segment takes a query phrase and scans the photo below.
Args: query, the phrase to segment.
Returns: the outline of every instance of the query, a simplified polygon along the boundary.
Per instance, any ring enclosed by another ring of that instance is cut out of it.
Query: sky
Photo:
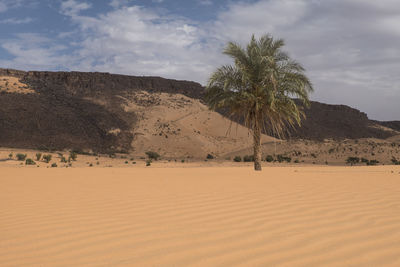
[[[195,81],[205,85],[212,71],[222,65],[233,63],[222,52],[228,41],[233,41],[245,46],[253,33],[257,37],[267,34],[284,39],[286,44],[284,48],[292,58],[300,62],[314,85],[315,90],[310,99],[326,103],[348,105],[367,113],[370,119],[387,120],[400,120],[400,0],[187,0],[0,0],[0,67],[28,70],[75,71],[94,71],[143,76],[158,76],[175,79]]]

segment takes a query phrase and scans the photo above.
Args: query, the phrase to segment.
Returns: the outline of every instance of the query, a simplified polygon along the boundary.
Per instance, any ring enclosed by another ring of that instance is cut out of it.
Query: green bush
[[[36,165],[35,161],[31,160],[33,159],[28,158],[27,160],[26,158],[25,164],[28,165]]]
[[[43,160],[47,163],[49,163],[51,161],[52,157],[52,155],[50,154],[46,154],[44,155],[43,156]]]
[[[13,153],[11,153],[8,155],[9,159],[12,159],[13,157]]]
[[[205,158],[210,159],[214,159],[214,156],[210,154],[207,154],[207,157]]]
[[[241,162],[242,160],[243,159],[239,156],[235,156],[233,160],[235,161],[233,162]]]
[[[148,157],[148,158],[152,160],[152,159],[157,160],[161,157],[157,152],[151,151],[147,151],[146,154]]]
[[[17,160],[20,161],[24,161],[26,159],[27,155],[27,154],[18,153],[17,155],[16,153]]]
[[[266,156],[266,161],[269,162],[273,162],[274,160],[273,156],[269,155]]]
[[[377,160],[370,160],[367,164],[367,165],[372,166],[379,164],[379,161]]]
[[[243,157],[243,161],[246,162],[254,162],[254,156],[252,155],[246,155]]]
[[[51,166],[52,168],[56,168],[57,166],[57,164],[56,163],[52,163]]]
[[[346,159],[346,163],[349,164],[351,164],[351,166],[360,162],[360,158],[356,157],[349,157]]]
[[[42,153],[36,153],[36,160],[39,161],[40,161],[41,157],[42,157]]]
[[[400,161],[398,160],[397,160],[394,156],[391,160],[394,165],[400,165]]]
[[[75,151],[71,151],[69,157],[71,160],[76,161],[77,157],[77,154],[79,154]]]
[[[285,161],[289,163],[291,162],[291,157],[289,157],[282,155],[277,155],[277,161],[280,162],[280,163]]]

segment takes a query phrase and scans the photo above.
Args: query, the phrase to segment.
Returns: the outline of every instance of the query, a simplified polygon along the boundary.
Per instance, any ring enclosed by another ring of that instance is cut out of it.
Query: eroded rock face
[[[25,95],[0,92],[0,146],[13,147],[58,149],[73,148],[103,152],[129,151],[134,134],[133,129],[137,121],[136,113],[126,112],[123,107],[124,101],[121,97],[137,91],[180,93],[193,98],[201,98],[204,90],[201,85],[193,82],[169,80],[157,77],[136,77],[121,75],[114,75],[107,73],[59,72],[45,72],[33,71],[27,72],[9,69],[0,69],[0,76],[8,76],[17,77],[38,94]]]
[[[356,109],[343,105],[330,105],[312,101],[309,108],[305,109],[306,119],[302,121],[302,126],[290,132],[290,136],[294,138],[310,139],[315,140],[320,140],[328,138],[337,139],[343,139],[347,138],[351,139],[372,137],[377,138],[386,138],[396,134],[393,132],[384,130],[378,127],[379,126],[376,122],[369,120],[366,114]]]
[[[0,69],[0,76],[10,76],[19,78],[21,82],[28,85],[30,90],[34,90],[35,94],[15,94],[8,92],[0,92],[0,146],[32,148],[46,147],[54,149],[77,148],[102,152],[111,151],[132,150],[131,144],[135,133],[135,126],[140,118],[133,112],[129,112],[124,109],[126,99],[130,99],[142,107],[158,105],[157,99],[150,96],[155,93],[181,94],[193,99],[203,100],[204,96],[204,87],[195,82],[170,80],[158,77],[138,77],[105,73],[63,72],[45,72],[33,71],[27,72],[9,69]],[[290,132],[290,138],[296,138],[320,140],[328,138],[338,139],[370,137],[383,138],[400,133],[393,130],[400,130],[400,122],[379,122],[369,120],[366,114],[344,105],[329,105],[316,102],[312,102],[310,108],[306,110],[307,119],[302,121],[302,126]],[[140,98],[140,92],[146,92],[150,95],[144,99]],[[377,126],[384,126],[394,129],[389,131]]]

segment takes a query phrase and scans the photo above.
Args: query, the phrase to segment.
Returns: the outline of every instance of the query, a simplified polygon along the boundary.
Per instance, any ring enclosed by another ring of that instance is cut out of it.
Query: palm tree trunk
[[[254,168],[256,171],[260,171],[262,170],[261,163],[262,152],[261,149],[261,127],[258,127],[260,126],[256,124],[253,130],[253,138],[254,156]]]

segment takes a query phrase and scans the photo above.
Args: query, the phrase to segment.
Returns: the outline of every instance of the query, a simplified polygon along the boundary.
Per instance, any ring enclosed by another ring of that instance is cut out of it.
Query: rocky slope
[[[76,148],[98,152],[130,151],[141,154],[146,150],[155,150],[172,157],[179,155],[201,157],[209,153],[221,155],[250,147],[251,141],[244,126],[234,126],[230,136],[225,133],[231,122],[217,113],[209,111],[202,101],[204,94],[204,88],[196,82],[170,80],[157,77],[137,77],[104,73],[17,71],[19,70],[0,69],[0,146],[7,147],[42,148],[55,149]],[[311,108],[306,110],[307,119],[303,121],[302,127],[291,131],[289,137],[314,140],[356,138],[385,138],[399,134],[399,122],[382,122],[372,121],[363,113],[355,109],[341,105],[328,105],[312,101]],[[264,141],[273,140],[265,135]]]

